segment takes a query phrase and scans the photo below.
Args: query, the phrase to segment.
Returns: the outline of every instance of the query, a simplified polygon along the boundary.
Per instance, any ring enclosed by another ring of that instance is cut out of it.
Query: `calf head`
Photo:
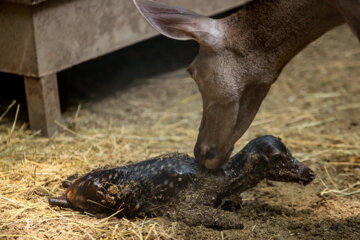
[[[305,185],[313,181],[315,177],[315,173],[310,169],[293,157],[289,151],[279,138],[274,137],[270,135],[259,137],[253,140],[245,147],[243,151],[256,153],[261,161],[258,167],[262,168],[262,173],[264,177],[270,180],[288,182],[294,182],[301,183]]]
[[[211,19],[182,8],[169,6],[147,0],[133,0],[139,10],[152,26],[162,34],[168,37],[179,40],[196,40],[200,46],[198,54],[188,69],[191,76],[195,81],[201,94],[203,102],[203,114],[196,145],[194,151],[195,158],[203,165],[210,169],[220,168],[227,162],[231,154],[234,144],[243,134],[249,126],[258,110],[261,103],[270,88],[271,82],[263,80],[269,77],[260,72],[253,71],[246,66],[252,65],[261,70],[256,60],[245,65],[244,57],[238,51],[234,51],[232,40],[228,37],[229,27],[223,20]]]

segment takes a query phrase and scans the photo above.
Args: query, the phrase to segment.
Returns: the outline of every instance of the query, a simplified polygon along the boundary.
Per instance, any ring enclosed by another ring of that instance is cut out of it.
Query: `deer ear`
[[[141,13],[154,28],[162,34],[170,38],[181,40],[188,40],[192,39],[201,42],[207,42],[215,40],[214,35],[216,35],[220,32],[215,25],[216,21],[212,19],[200,15],[192,11],[177,7],[165,5],[148,0],[133,0],[136,6]]]

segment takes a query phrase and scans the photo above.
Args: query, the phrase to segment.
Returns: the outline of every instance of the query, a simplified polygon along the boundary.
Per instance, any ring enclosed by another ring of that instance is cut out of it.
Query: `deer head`
[[[270,87],[272,81],[266,81],[268,74],[264,76],[260,62],[247,62],[251,67],[245,67],[244,57],[238,51],[234,51],[231,40],[228,36],[228,24],[221,20],[217,20],[202,16],[192,11],[177,7],[169,6],[147,0],[133,0],[137,7],[150,24],[163,35],[178,40],[196,40],[200,46],[198,55],[188,68],[188,72],[195,81],[200,91],[203,102],[203,114],[196,145],[194,151],[195,158],[207,168],[214,169],[222,167],[229,159],[235,142],[239,139],[249,126],[253,119],[262,101]]]

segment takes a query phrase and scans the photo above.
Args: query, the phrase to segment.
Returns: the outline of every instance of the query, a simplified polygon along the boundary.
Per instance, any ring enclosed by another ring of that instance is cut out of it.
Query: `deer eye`
[[[186,71],[190,74],[188,75],[192,75],[192,71],[191,68],[187,68]]]
[[[186,72],[187,71],[190,75],[194,80],[195,78],[196,72],[194,68],[190,66],[191,67],[187,68]]]

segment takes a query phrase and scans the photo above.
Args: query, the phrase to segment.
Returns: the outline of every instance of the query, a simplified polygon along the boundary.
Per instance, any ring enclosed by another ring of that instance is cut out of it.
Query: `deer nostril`
[[[207,150],[206,149],[205,158],[207,159],[211,159],[215,158],[216,154],[216,150],[212,148],[211,148]]]

